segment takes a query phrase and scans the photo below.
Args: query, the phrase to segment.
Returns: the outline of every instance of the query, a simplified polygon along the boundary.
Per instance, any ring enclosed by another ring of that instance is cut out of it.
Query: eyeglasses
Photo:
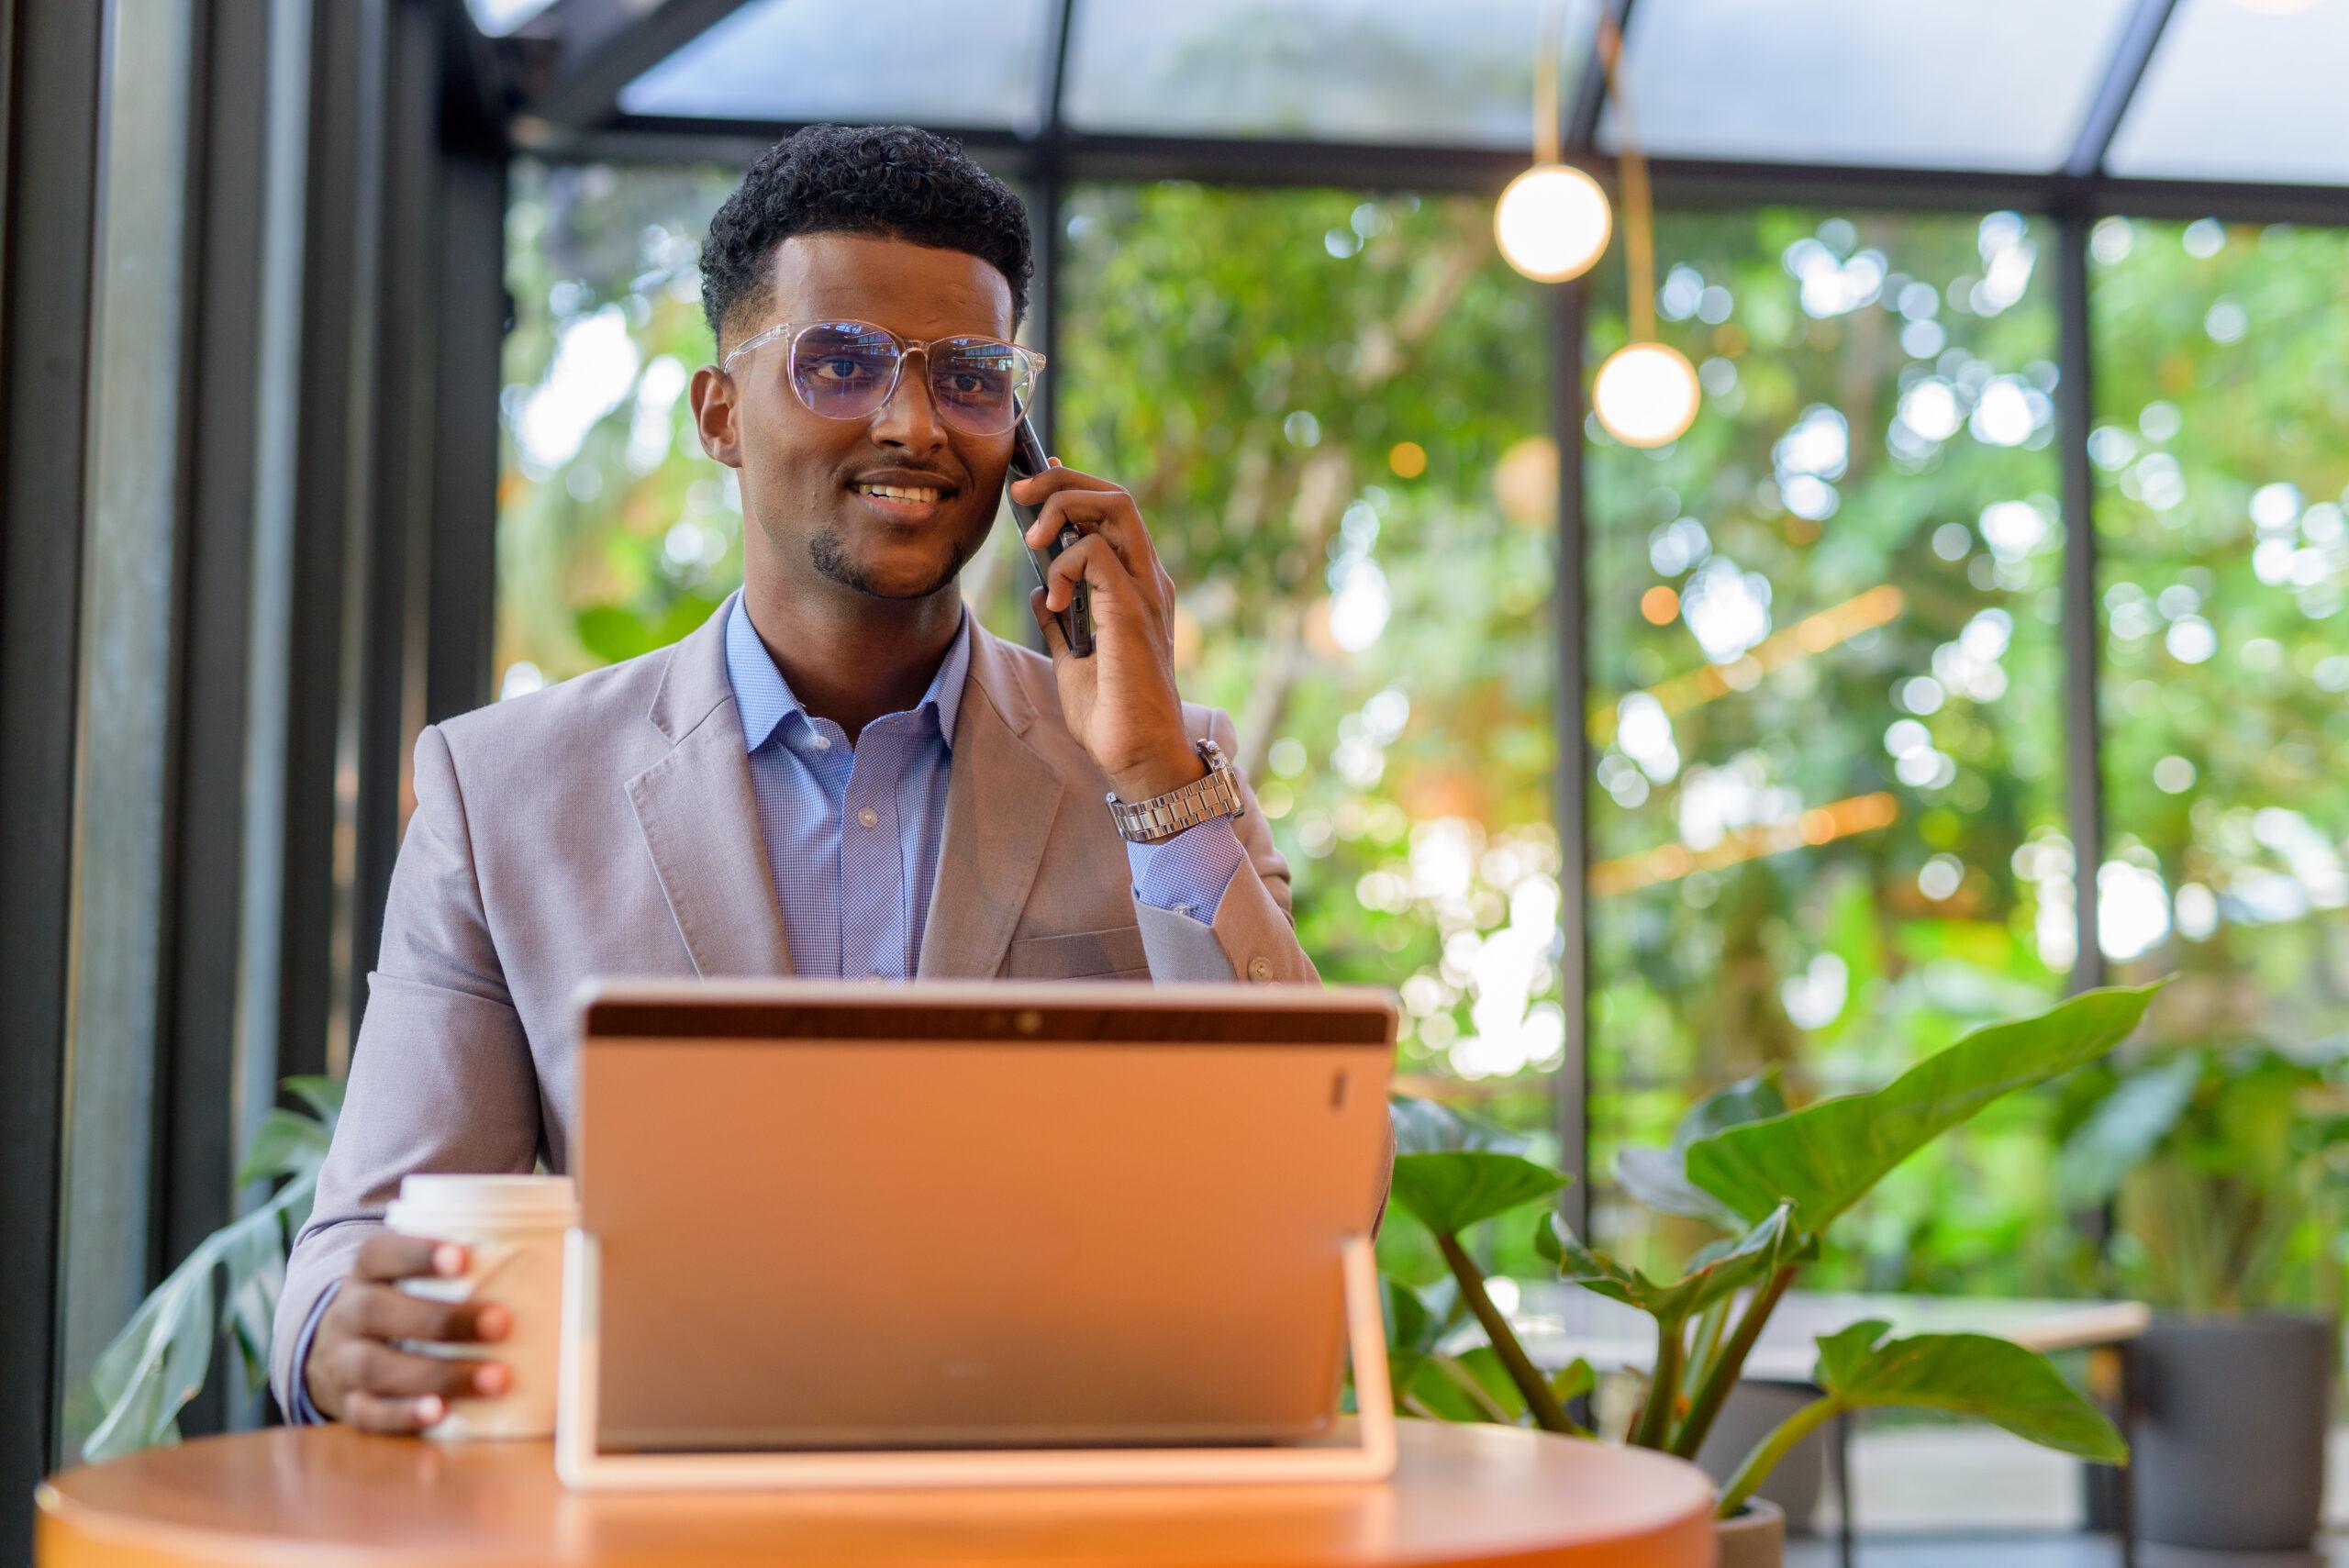
[[[741,357],[778,341],[786,345],[786,380],[802,403],[816,415],[835,419],[865,419],[885,406],[896,388],[907,355],[919,350],[925,357],[928,384],[941,422],[969,435],[996,435],[1011,428],[1029,402],[1046,357],[1027,348],[982,336],[955,336],[923,341],[907,340],[878,326],[854,319],[804,323],[780,322],[752,336],[725,356],[721,368],[729,375]]]

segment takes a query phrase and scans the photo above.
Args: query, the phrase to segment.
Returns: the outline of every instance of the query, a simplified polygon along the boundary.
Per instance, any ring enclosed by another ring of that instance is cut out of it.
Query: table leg
[[[2134,1443],[2137,1414],[2136,1356],[2131,1341],[2123,1340],[2116,1346],[2117,1375],[2117,1422],[2124,1440],[2131,1444],[2131,1460],[2115,1471],[2113,1490],[2115,1527],[2119,1537],[2121,1568],[2135,1568],[2137,1557],[2137,1534],[2134,1504]]]
[[[1852,1487],[1850,1454],[1853,1423],[1851,1412],[1843,1409],[1836,1415],[1833,1446],[1835,1481],[1838,1501],[1838,1545],[1841,1568],[1855,1568],[1855,1503]]]

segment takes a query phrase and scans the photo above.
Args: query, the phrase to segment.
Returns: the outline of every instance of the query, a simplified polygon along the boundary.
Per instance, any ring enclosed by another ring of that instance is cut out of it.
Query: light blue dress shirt
[[[929,687],[913,709],[884,716],[866,726],[852,749],[838,723],[806,713],[760,639],[737,593],[728,607],[727,662],[749,757],[754,799],[795,973],[807,977],[910,979],[914,974],[943,836],[954,730],[969,667],[972,629],[968,612]],[[1229,818],[1214,818],[1155,845],[1127,844],[1135,896],[1159,908],[1210,924],[1244,852]],[[310,1342],[340,1285],[325,1290],[305,1323],[295,1358],[294,1424],[323,1421],[307,1392],[306,1370]]]
[[[806,712],[761,641],[738,593],[728,610],[727,665],[743,729],[762,834],[780,904],[793,971],[808,977],[909,979],[914,974],[942,840],[955,727],[969,666],[972,627],[967,613],[927,690],[913,707],[867,723],[852,748],[839,724]],[[1214,818],[1155,845],[1127,844],[1135,896],[1158,907],[1210,924],[1244,853],[1229,818]]]

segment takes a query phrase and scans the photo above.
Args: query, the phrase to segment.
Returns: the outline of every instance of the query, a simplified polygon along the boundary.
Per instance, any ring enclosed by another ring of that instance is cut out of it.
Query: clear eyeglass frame
[[[867,418],[888,405],[899,385],[907,360],[918,350],[923,354],[926,367],[934,360],[934,350],[942,345],[976,343],[1009,350],[1019,361],[1026,373],[1026,395],[1011,398],[1012,413],[999,425],[982,429],[963,426],[972,434],[994,435],[1011,428],[1033,395],[1034,386],[1048,361],[1045,355],[1024,346],[980,334],[954,334],[926,340],[907,339],[877,325],[851,318],[826,318],[816,321],[779,321],[755,333],[724,356],[719,369],[730,376],[739,359],[781,339],[786,344],[785,380],[803,406],[818,417],[844,420]],[[828,326],[852,327],[891,342],[896,352],[889,381],[867,409],[853,414],[835,414],[818,407],[799,384],[796,362],[801,335],[809,328]],[[941,405],[939,414],[950,424],[957,423]]]

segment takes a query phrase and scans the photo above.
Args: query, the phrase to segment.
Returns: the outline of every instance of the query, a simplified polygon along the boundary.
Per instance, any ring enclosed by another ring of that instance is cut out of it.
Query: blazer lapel
[[[743,738],[726,670],[724,628],[733,602],[730,597],[709,620],[674,647],[648,717],[673,743],[664,757],[627,783],[626,789],[674,918],[699,975],[772,975],[791,973],[782,917],[759,825]]]
[[[917,966],[917,978],[991,978],[997,973],[1039,870],[1063,788],[1061,774],[1021,740],[1034,711],[995,637],[974,627],[971,669],[956,723],[945,828]]]

